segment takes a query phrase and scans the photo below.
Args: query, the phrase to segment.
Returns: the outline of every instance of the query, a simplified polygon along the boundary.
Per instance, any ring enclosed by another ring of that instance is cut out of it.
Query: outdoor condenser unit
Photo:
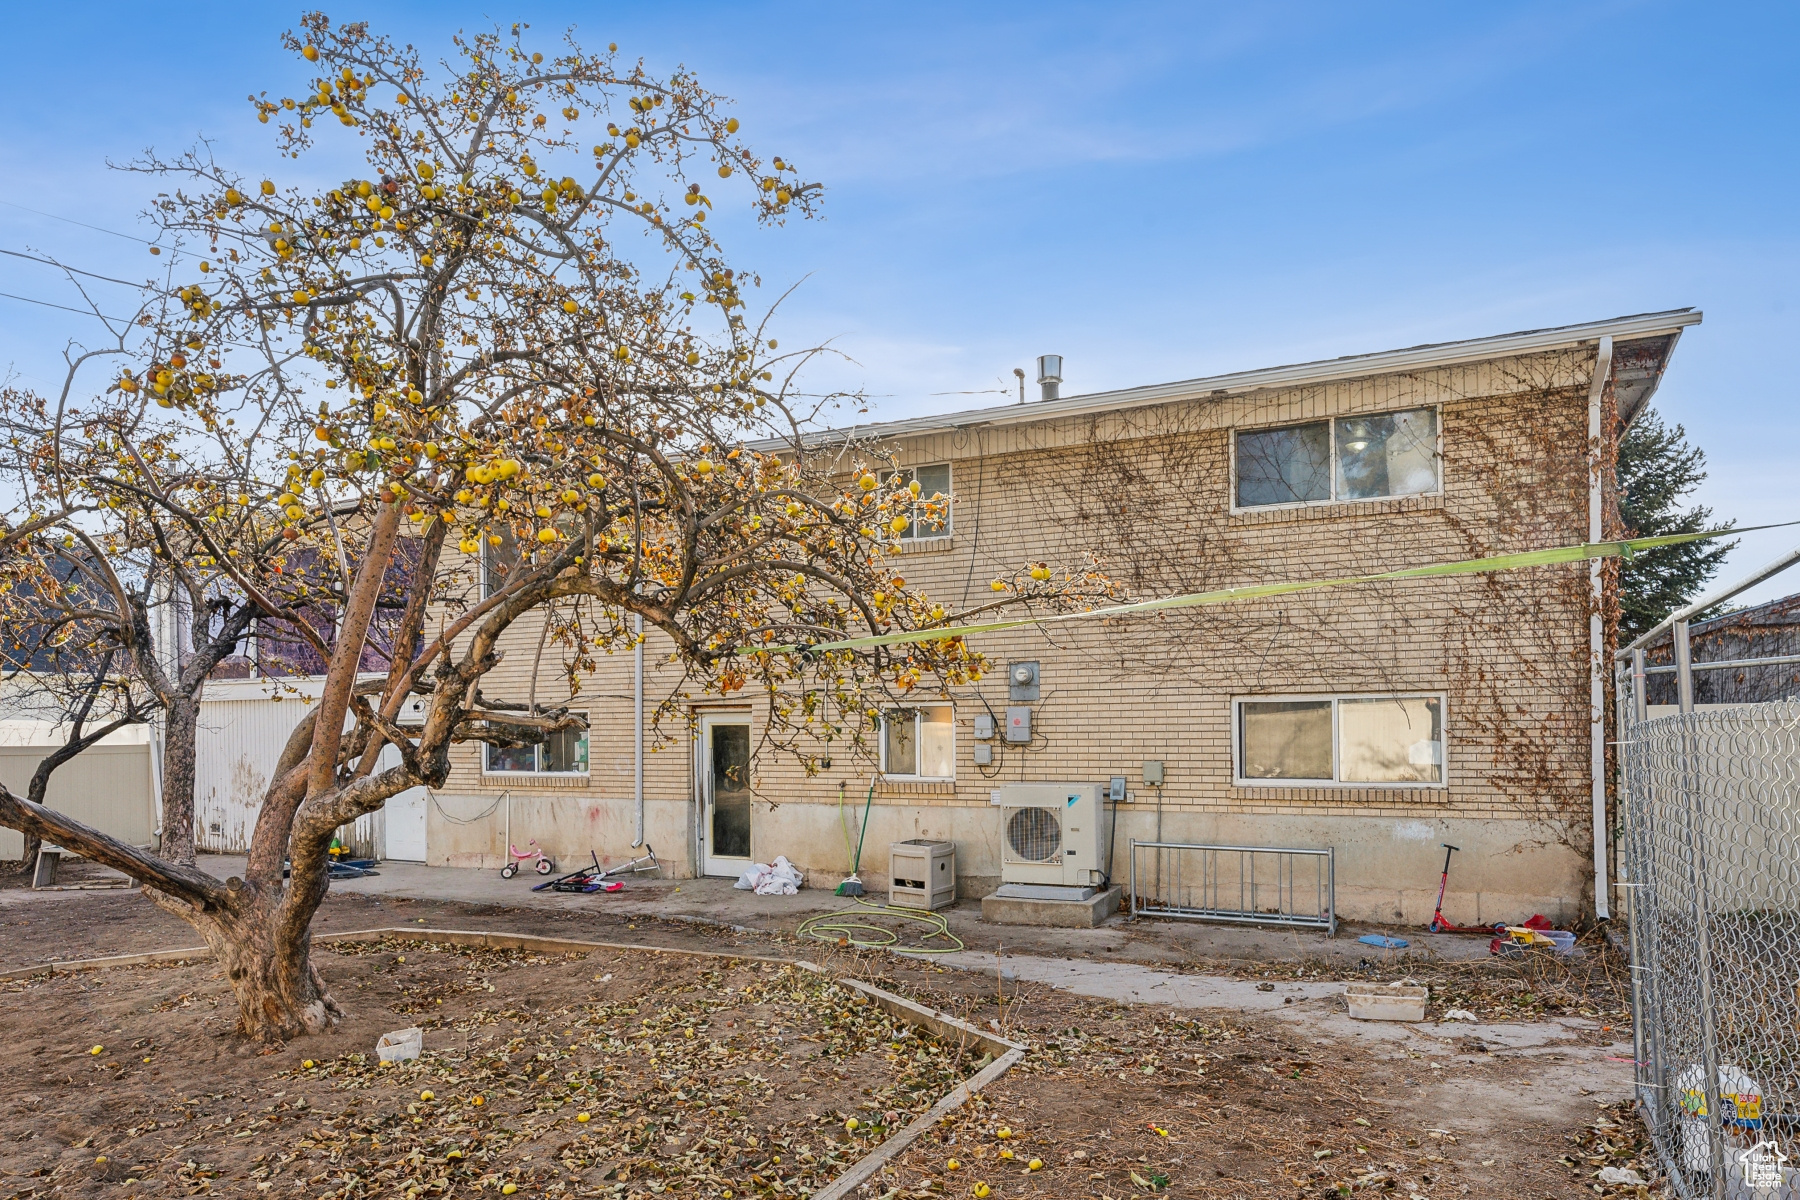
[[[1104,881],[1102,784],[1026,783],[1004,785],[991,793],[991,802],[1000,809],[1002,826],[1002,884],[1092,888]]]

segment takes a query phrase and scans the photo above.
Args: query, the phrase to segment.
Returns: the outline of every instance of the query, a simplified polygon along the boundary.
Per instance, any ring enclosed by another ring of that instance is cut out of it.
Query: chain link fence
[[[1627,723],[1622,743],[1625,884],[1630,888],[1630,926],[1638,1092],[1644,1115],[1675,1191],[1681,1196],[1800,1200],[1800,702],[1780,702],[1668,715]]]

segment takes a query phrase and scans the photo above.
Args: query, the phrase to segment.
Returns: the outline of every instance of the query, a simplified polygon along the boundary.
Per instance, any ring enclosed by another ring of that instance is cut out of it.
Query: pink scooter
[[[510,844],[508,848],[512,860],[501,869],[502,878],[511,879],[517,874],[522,863],[531,862],[535,864],[534,870],[541,875],[549,875],[555,870],[554,859],[545,854],[534,839],[528,843],[530,848],[529,852],[522,852]]]

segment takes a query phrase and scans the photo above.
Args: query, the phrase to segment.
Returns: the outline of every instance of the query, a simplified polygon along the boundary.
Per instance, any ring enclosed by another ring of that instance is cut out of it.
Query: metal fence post
[[[1695,907],[1695,950],[1697,957],[1703,1079],[1701,1089],[1705,1107],[1712,1196],[1724,1197],[1725,1165],[1722,1104],[1713,997],[1713,972],[1705,802],[1695,768],[1693,676],[1688,622],[1678,620],[1672,628],[1679,708],[1683,718],[1679,744],[1680,771],[1689,824],[1688,844],[1692,894]]]
[[[1685,715],[1694,712],[1694,695],[1689,622],[1679,621],[1672,626],[1673,646],[1677,678],[1679,711]]]
[[[1139,911],[1137,880],[1137,839],[1129,838],[1128,843],[1130,892],[1131,897],[1130,908],[1131,917],[1135,920]]]
[[[1633,650],[1630,665],[1630,695],[1621,742],[1621,804],[1627,827],[1627,870],[1631,881],[1629,942],[1633,1008],[1634,1069],[1639,1099],[1654,1126],[1671,1117],[1662,1089],[1667,1077],[1660,1026],[1665,1017],[1655,968],[1660,901],[1653,861],[1655,830],[1650,771],[1643,765],[1644,750],[1639,743],[1647,713],[1646,652],[1641,648]]]
[[[1325,906],[1329,916],[1328,929],[1328,935],[1335,937],[1337,925],[1337,915],[1335,905],[1335,847],[1328,847],[1326,860],[1327,866],[1327,902]]]
[[[1646,1094],[1648,1054],[1646,1050],[1642,939],[1646,931],[1646,874],[1641,869],[1637,852],[1640,820],[1636,791],[1632,785],[1632,741],[1636,703],[1626,693],[1625,678],[1619,678],[1616,687],[1616,722],[1619,768],[1617,798],[1622,836],[1620,878],[1627,888],[1624,909],[1627,922],[1627,942],[1633,1037],[1634,1089],[1642,1105]],[[1628,676],[1633,687],[1641,686],[1642,679],[1634,673]]]
[[[1632,651],[1632,714],[1634,723],[1640,723],[1647,719],[1647,693],[1646,652],[1640,648]]]

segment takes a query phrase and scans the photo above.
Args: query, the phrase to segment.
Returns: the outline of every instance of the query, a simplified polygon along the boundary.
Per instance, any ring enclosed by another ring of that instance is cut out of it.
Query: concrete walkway
[[[1597,1067],[1606,1057],[1598,1049],[1574,1046],[1597,1023],[1573,1017],[1528,1023],[1425,1022],[1413,1024],[1355,1021],[1341,1010],[1342,978],[1303,982],[1244,978],[1204,970],[1208,960],[1309,961],[1330,974],[1347,973],[1366,960],[1384,977],[1405,971],[1412,953],[1462,960],[1486,956],[1486,940],[1388,929],[1413,943],[1407,952],[1385,951],[1356,942],[1360,929],[1341,928],[1336,939],[1310,932],[1115,917],[1097,929],[1045,929],[984,924],[978,901],[966,900],[940,912],[968,948],[958,953],[930,955],[935,964],[1065,988],[1081,995],[1123,1003],[1263,1013],[1304,1024],[1316,1034],[1358,1040],[1384,1053],[1479,1058],[1457,1048],[1476,1041],[1489,1048],[1481,1053],[1570,1054]],[[674,880],[632,879],[621,893],[584,895],[530,890],[542,877],[501,878],[498,871],[387,862],[376,876],[333,883],[337,892],[512,908],[591,912],[612,918],[686,921],[789,936],[804,918],[853,906],[827,889],[804,889],[794,896],[757,896],[721,878]],[[243,871],[242,857],[202,856],[201,866],[222,878]],[[1606,1067],[1609,1088],[1630,1076]]]
[[[1317,962],[1325,969],[1350,969],[1365,961],[1383,970],[1399,966],[1409,955],[1460,961],[1486,958],[1486,940],[1387,928],[1412,943],[1406,951],[1383,950],[1356,942],[1356,936],[1373,928],[1341,924],[1336,938],[1312,931],[1167,920],[1131,920],[1122,914],[1093,929],[1052,929],[984,923],[979,900],[963,900],[939,913],[970,950],[1070,959],[1185,967],[1215,960]],[[531,890],[545,878],[528,873],[504,880],[497,869],[431,867],[415,863],[383,862],[375,876],[333,883],[334,892],[524,908],[545,908],[637,918],[694,921],[758,932],[791,934],[805,917],[856,907],[853,900],[837,897],[830,888],[805,888],[795,896],[761,896],[733,888],[731,879],[626,879],[622,893],[572,894]],[[201,856],[201,867],[222,878],[244,871],[242,856]],[[870,895],[867,900],[881,905],[886,895]]]
[[[1342,981],[1259,983],[1253,980],[1211,975],[1174,973],[1129,962],[1090,962],[1007,953],[1002,956],[977,950],[933,957],[935,963],[993,974],[998,972],[1003,979],[1046,983],[1087,996],[1127,1003],[1162,1004],[1180,1008],[1231,1008],[1247,1012],[1267,1011],[1344,992]]]

